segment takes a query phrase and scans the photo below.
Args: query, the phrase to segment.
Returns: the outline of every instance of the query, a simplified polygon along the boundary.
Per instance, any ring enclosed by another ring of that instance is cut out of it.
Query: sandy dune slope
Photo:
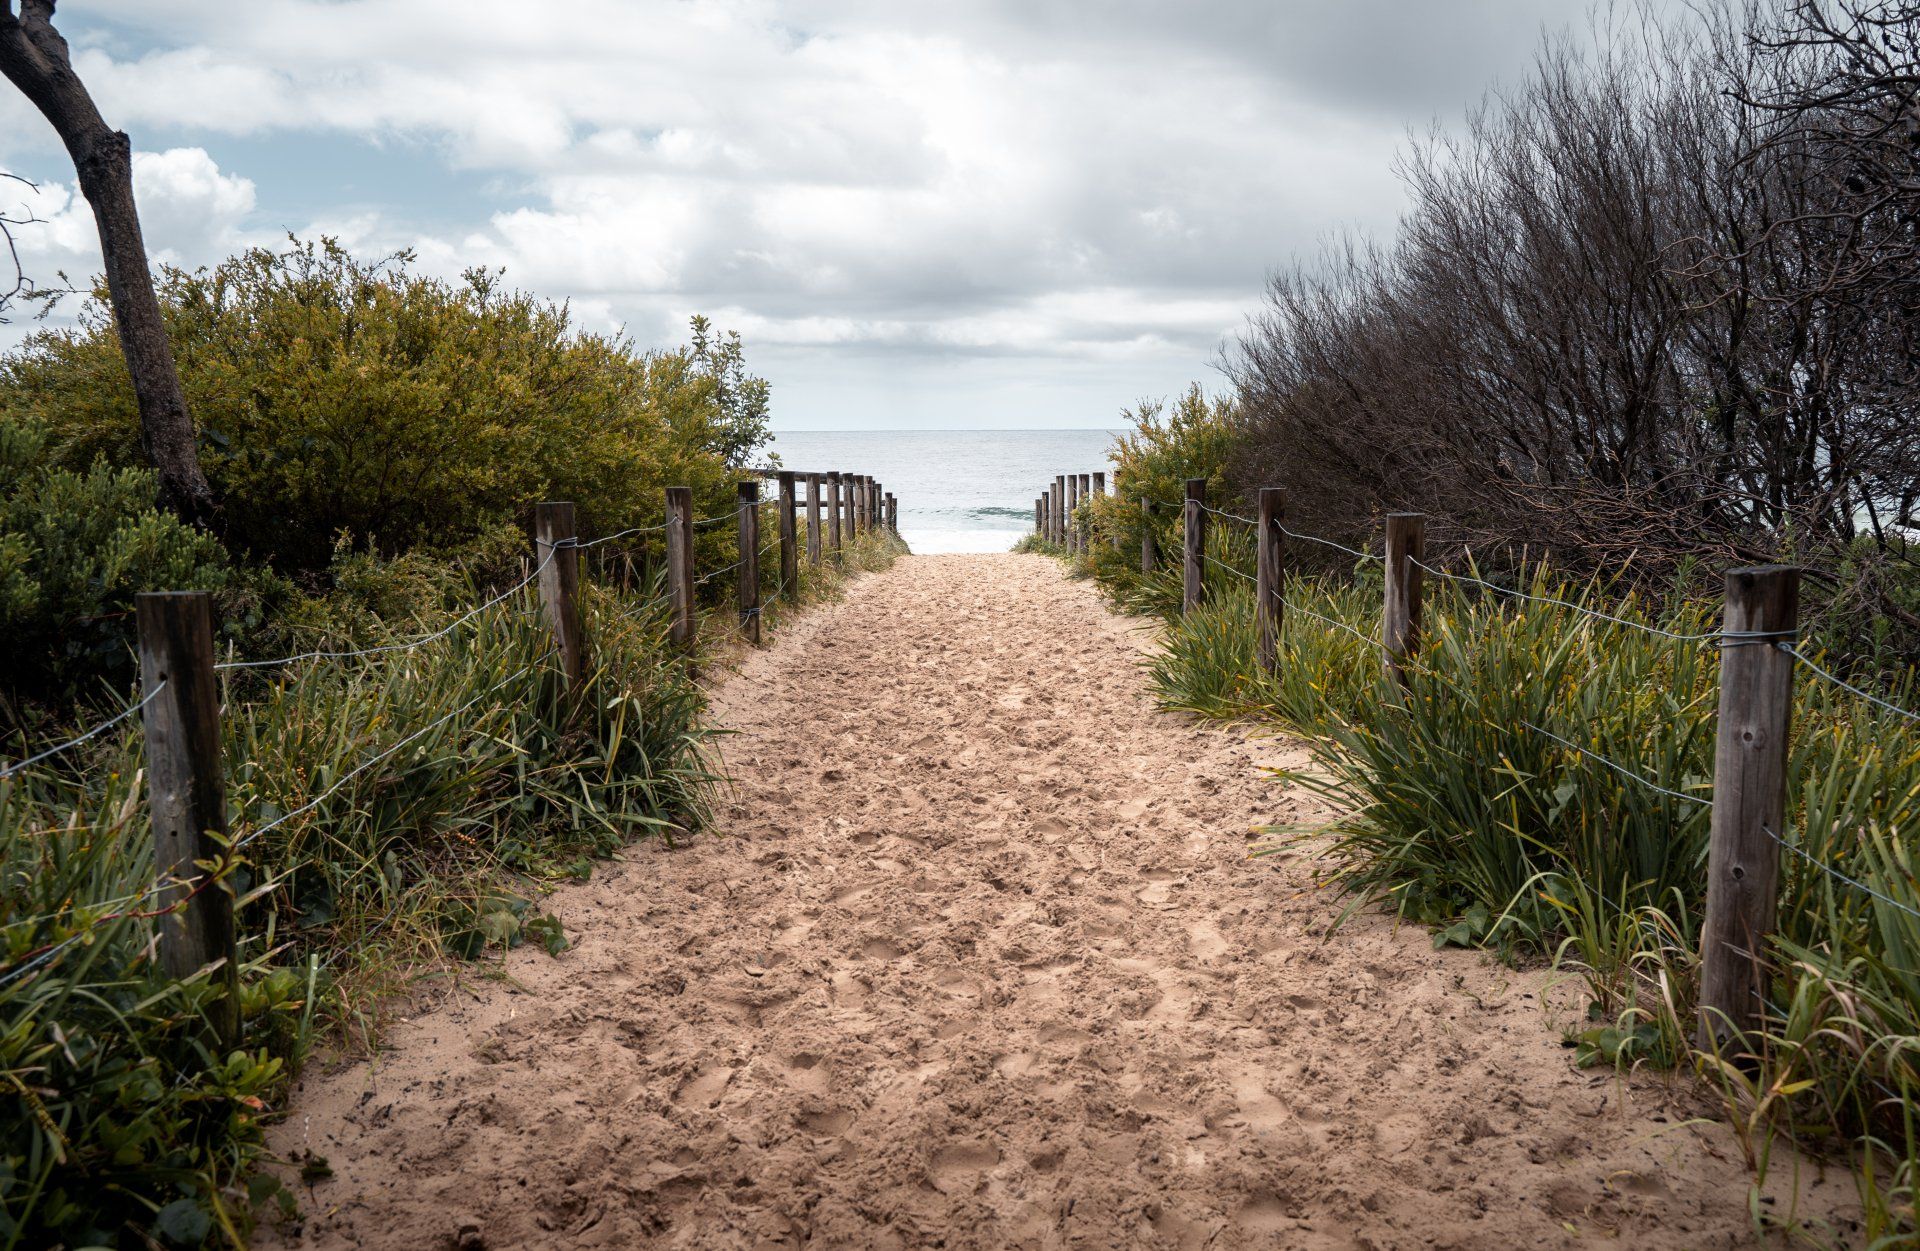
[[[1299,758],[1298,748],[1154,712],[1144,687],[1138,634],[1040,557],[912,557],[790,629],[722,685],[715,699],[738,789],[722,803],[717,834],[672,851],[648,843],[552,901],[577,945],[557,959],[525,949],[506,957],[507,981],[481,981],[391,1033],[379,1061],[309,1075],[275,1146],[325,1155],[336,1175],[314,1188],[305,1228],[267,1238],[312,1247],[1459,1247],[1751,1245],[1746,1176],[1727,1128],[1687,1124],[1703,1108],[1680,1086],[1576,1070],[1540,1002],[1547,980],[1464,952],[1432,952],[1427,934],[1366,915],[1329,934],[1338,904],[1313,887],[1305,856],[1247,860],[1250,826],[1320,817],[1310,798],[1259,778],[1255,765]],[[1800,1211],[1826,1216],[1853,1207],[1850,1179],[1802,1169]]]

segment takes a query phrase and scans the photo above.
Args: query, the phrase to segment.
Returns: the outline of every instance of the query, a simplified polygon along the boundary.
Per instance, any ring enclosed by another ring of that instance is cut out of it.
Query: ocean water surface
[[[1116,431],[1096,429],[1059,430],[887,431],[793,431],[776,433],[771,449],[785,468],[803,472],[839,471],[873,475],[899,500],[901,534],[916,554],[1004,551],[1032,529],[1033,499],[1061,473],[1113,472],[1109,457]]]

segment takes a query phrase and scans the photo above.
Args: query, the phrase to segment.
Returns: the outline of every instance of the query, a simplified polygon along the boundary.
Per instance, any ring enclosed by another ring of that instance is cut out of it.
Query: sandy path
[[[301,1245],[402,1247],[1147,1246],[1431,1247],[1747,1245],[1746,1180],[1727,1130],[1682,1126],[1692,1107],[1661,1084],[1575,1070],[1539,1005],[1545,978],[1506,970],[1473,953],[1431,951],[1426,934],[1365,917],[1326,937],[1334,905],[1311,889],[1303,861],[1245,860],[1250,825],[1313,815],[1305,798],[1258,781],[1252,765],[1289,749],[1153,712],[1138,671],[1139,637],[1040,557],[911,558],[797,625],[725,683],[716,700],[739,788],[721,810],[720,833],[673,852],[650,845],[554,901],[577,945],[557,960],[523,949],[505,960],[510,981],[486,982],[393,1031],[381,1061],[309,1077],[274,1145],[326,1155],[336,1176],[316,1188]],[[1852,1183],[1840,1172],[1807,1182],[1806,1210],[1851,1207]]]

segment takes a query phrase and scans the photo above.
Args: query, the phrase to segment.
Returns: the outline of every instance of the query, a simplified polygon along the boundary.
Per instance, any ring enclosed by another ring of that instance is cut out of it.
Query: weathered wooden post
[[[818,567],[822,561],[821,506],[821,475],[817,473],[807,473],[807,533],[806,544],[809,564]]]
[[[1258,499],[1258,532],[1256,594],[1258,626],[1258,657],[1260,665],[1271,675],[1277,675],[1280,640],[1284,614],[1284,490],[1279,488],[1261,488]]]
[[[750,642],[757,645],[761,640],[760,622],[759,515],[759,483],[754,479],[737,484],[738,563],[737,602],[741,629]]]
[[[1798,567],[1773,565],[1732,569],[1726,576],[1718,717],[1708,858],[1708,888],[1701,942],[1702,971],[1697,1042],[1702,1049],[1717,1051],[1752,1034],[1764,1017],[1769,942],[1776,921],[1780,842],[1785,826],[1787,756],[1794,660],[1774,643],[1792,640],[1797,630]]]
[[[871,529],[878,530],[884,527],[884,485],[876,479],[869,479],[869,524]]]
[[[855,520],[855,502],[858,486],[858,475],[843,474],[842,485],[842,513],[841,526],[843,543],[850,544],[854,541],[857,531]]]
[[[1141,573],[1150,575],[1155,572],[1159,563],[1159,555],[1155,530],[1156,505],[1154,501],[1143,497],[1141,501],[1142,518]]]
[[[1084,552],[1091,538],[1091,516],[1081,516],[1076,519],[1076,533],[1075,548],[1077,552]],[[1078,474],[1078,485],[1077,504],[1084,509],[1090,502],[1092,475],[1088,473]]]
[[[837,562],[842,556],[842,473],[835,471],[827,474],[828,484],[828,530],[827,534],[829,550]]]
[[[1070,554],[1079,551],[1079,519],[1074,513],[1079,511],[1079,491],[1081,476],[1077,474],[1068,474],[1068,508],[1066,542]]]
[[[890,532],[897,538],[899,533],[898,528],[898,502],[896,497],[892,492],[888,492],[885,498],[887,525]]]
[[[1106,491],[1106,475],[1103,471],[1091,474],[1092,486],[1091,495],[1097,499],[1105,497]],[[1089,523],[1089,535],[1091,540],[1094,534],[1092,517]],[[1116,539],[1114,545],[1117,549],[1119,545]]]
[[[1043,535],[1044,521],[1044,497],[1036,497],[1034,503],[1034,535],[1039,536]]]
[[[568,687],[574,689],[584,680],[587,658],[582,615],[578,604],[579,558],[574,504],[569,501],[537,503],[535,520],[539,591]]]
[[[1205,499],[1206,495],[1206,478],[1186,479],[1183,520],[1184,540],[1184,557],[1183,614],[1192,612],[1204,602],[1205,590],[1202,568],[1206,527]]]
[[[796,474],[791,471],[781,471],[777,474],[778,488],[778,519],[781,589],[788,600],[797,599],[799,590],[799,558],[796,507]]]
[[[1423,572],[1419,564],[1424,558],[1424,513],[1392,513],[1386,517],[1385,559],[1385,585],[1382,638],[1387,672],[1404,686],[1409,682],[1407,663],[1418,649],[1420,640]]]
[[[689,486],[666,487],[668,579],[671,617],[670,641],[677,646],[690,651],[694,643],[692,494]]]
[[[1052,532],[1049,536],[1050,541],[1056,545],[1064,545],[1064,527],[1065,479],[1064,475],[1056,475],[1051,494],[1051,508]]]
[[[207,880],[226,855],[227,818],[219,718],[220,696],[214,669],[212,596],[206,592],[137,593],[135,611],[143,686],[149,806],[159,907],[158,943],[161,968],[173,979],[184,979],[219,961],[210,978],[221,993],[208,1009],[213,1033],[223,1049],[237,1041],[239,1016],[234,898],[226,884]]]

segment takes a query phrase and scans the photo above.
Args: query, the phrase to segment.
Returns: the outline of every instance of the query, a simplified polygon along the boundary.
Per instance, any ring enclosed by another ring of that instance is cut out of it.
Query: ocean
[[[889,431],[800,431],[776,433],[771,449],[786,468],[802,472],[844,471],[871,475],[898,498],[901,535],[916,554],[1004,551],[1032,529],[1033,499],[1061,473],[1113,472],[1109,455],[1116,430],[1064,429],[1059,430]]]

